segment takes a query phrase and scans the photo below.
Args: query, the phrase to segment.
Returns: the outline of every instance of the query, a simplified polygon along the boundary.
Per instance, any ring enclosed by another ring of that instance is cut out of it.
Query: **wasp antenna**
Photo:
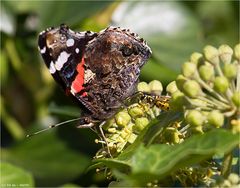
[[[51,125],[46,128],[39,131],[35,132],[31,134],[26,135],[27,138],[31,137],[35,135],[39,134],[48,130],[59,126],[65,124],[76,121],[82,119],[80,118],[76,118],[74,119],[69,120],[53,125]]]

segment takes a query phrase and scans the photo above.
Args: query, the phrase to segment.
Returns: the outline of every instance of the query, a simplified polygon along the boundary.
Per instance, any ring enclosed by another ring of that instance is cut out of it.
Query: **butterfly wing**
[[[60,27],[56,28],[50,28],[44,31],[39,34],[38,44],[41,55],[51,74],[54,78],[62,87],[67,94],[71,90],[71,86],[73,81],[79,73],[79,69],[81,73],[83,70],[83,66],[82,57],[87,43],[95,37],[97,36],[97,33],[89,32],[75,32],[71,30],[65,25],[61,25]],[[79,88],[83,88],[83,81],[84,77],[83,72],[82,77],[79,84]]]

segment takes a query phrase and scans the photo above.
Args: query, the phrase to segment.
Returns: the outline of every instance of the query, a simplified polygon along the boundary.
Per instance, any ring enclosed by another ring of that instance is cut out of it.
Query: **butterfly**
[[[62,87],[66,94],[71,96],[75,99],[82,110],[82,115],[79,121],[79,127],[91,127],[112,117],[119,109],[122,105],[124,100],[135,93],[138,80],[140,74],[140,70],[150,57],[151,50],[144,40],[136,34],[131,32],[127,29],[122,29],[118,27],[109,27],[99,32],[93,32],[89,31],[79,32],[72,31],[67,25],[63,24],[56,28],[51,27],[41,32],[38,39],[38,47],[42,57],[50,73],[58,84]]]

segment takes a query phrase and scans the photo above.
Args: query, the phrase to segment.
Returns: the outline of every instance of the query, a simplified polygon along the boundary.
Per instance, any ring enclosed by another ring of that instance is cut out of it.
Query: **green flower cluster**
[[[232,173],[226,178],[228,179],[220,178],[216,181],[217,182],[212,183],[210,187],[220,188],[227,187],[236,188],[240,187],[240,178],[238,174]]]
[[[240,43],[233,49],[227,45],[221,45],[218,49],[212,46],[206,46],[203,51],[203,53],[193,53],[191,56],[189,61],[184,63],[182,67],[182,73],[177,77],[176,81],[170,83],[167,87],[167,92],[171,95],[172,99],[170,105],[171,109],[176,110],[184,110],[186,122],[194,130],[202,133],[206,130],[213,128],[219,128],[230,124],[229,128],[235,133],[240,132],[240,121],[239,117],[240,111]]]
[[[161,82],[156,80],[152,80],[148,85],[146,82],[140,82],[137,87],[138,93],[130,99],[130,105],[126,105],[129,107],[122,109],[111,119],[106,122],[103,127],[105,134],[106,140],[102,141],[96,140],[96,143],[101,143],[105,146],[97,153],[96,158],[104,157],[107,153],[107,146],[113,156],[118,154],[124,150],[128,145],[133,143],[142,130],[148,125],[150,121],[158,116],[161,112],[161,108],[158,108],[156,105],[152,104],[147,100],[141,100],[140,97],[143,93],[147,93],[155,95],[160,96],[163,88]]]

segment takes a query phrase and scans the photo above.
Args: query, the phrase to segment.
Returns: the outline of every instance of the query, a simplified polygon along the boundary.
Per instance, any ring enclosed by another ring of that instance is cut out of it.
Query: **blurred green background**
[[[37,41],[38,33],[50,26],[57,26],[64,23],[70,26],[72,30],[81,31],[87,30],[98,31],[110,25],[128,28],[137,33],[146,40],[153,52],[151,59],[142,70],[140,80],[149,81],[155,79],[161,80],[164,85],[175,79],[180,70],[181,64],[186,61],[192,52],[199,51],[207,44],[218,46],[225,43],[233,46],[239,42],[239,1],[196,1],[192,2],[168,1],[123,2],[117,1],[6,1],[1,1],[1,21],[0,25],[1,33],[0,69],[1,85],[1,186],[5,186],[9,183],[18,185],[33,186],[105,186],[109,183],[101,172],[97,174],[94,170],[86,171],[95,153],[100,147],[93,142],[97,136],[91,130],[75,129],[76,122],[46,132],[27,139],[26,135],[55,123],[74,118],[79,116],[81,111],[61,90],[53,80],[39,55],[37,48]]]

